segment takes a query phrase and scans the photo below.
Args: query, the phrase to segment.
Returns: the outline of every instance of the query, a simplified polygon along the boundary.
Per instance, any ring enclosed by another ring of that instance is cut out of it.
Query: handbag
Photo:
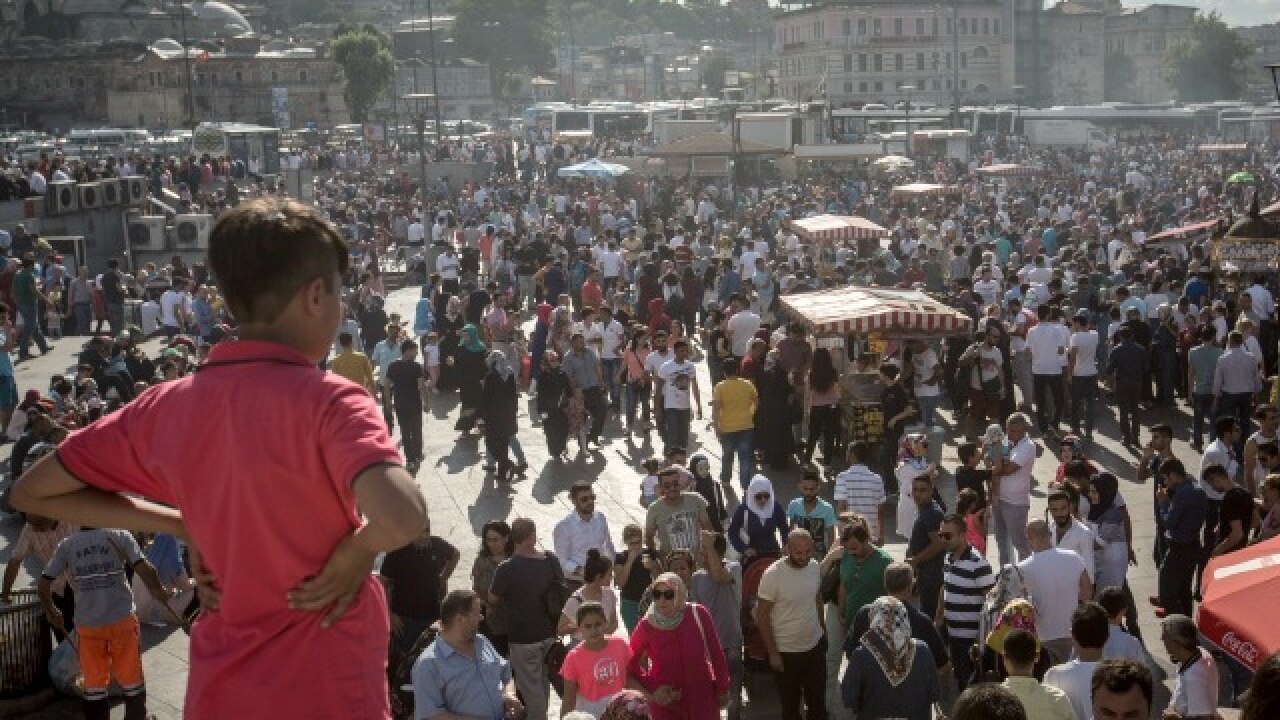
[[[714,681],[716,677],[715,669],[711,657],[704,628],[696,606],[691,606],[690,610],[694,618],[701,640],[704,653],[704,661],[706,664],[709,680]]]
[[[553,688],[559,696],[564,697],[564,681],[561,675],[561,670],[569,650],[561,638],[555,637],[548,646],[543,658],[545,674]]]
[[[837,560],[822,578],[820,586],[820,595],[825,603],[837,603],[840,583],[840,562]]]

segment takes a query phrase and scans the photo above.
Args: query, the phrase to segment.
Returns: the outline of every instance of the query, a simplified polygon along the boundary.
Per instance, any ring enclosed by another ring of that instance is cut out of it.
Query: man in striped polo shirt
[[[865,460],[872,457],[872,449],[864,443],[857,443],[849,446],[847,457],[850,464],[846,470],[837,475],[833,497],[838,515],[848,512],[857,513],[867,520],[874,544],[882,547],[884,543],[884,528],[887,516],[887,499],[883,478],[865,465]]]
[[[974,670],[974,663],[970,651],[975,645],[979,632],[979,621],[984,599],[988,591],[995,584],[995,577],[987,560],[971,546],[966,536],[965,516],[952,512],[944,518],[939,535],[946,545],[946,555],[944,564],[942,597],[934,621],[944,632],[951,655],[957,689],[957,694],[964,691],[971,681]]]

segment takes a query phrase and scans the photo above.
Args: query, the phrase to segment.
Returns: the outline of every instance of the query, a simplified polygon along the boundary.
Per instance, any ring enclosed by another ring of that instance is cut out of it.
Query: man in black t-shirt
[[[1226,554],[1242,548],[1247,543],[1253,520],[1255,504],[1252,496],[1244,489],[1234,484],[1227,472],[1221,465],[1211,465],[1205,469],[1202,478],[1202,483],[1223,494],[1220,507],[1214,547],[1210,551],[1210,557]]]
[[[401,358],[391,362],[387,369],[386,376],[391,386],[390,396],[395,417],[401,428],[402,444],[408,470],[411,474],[416,472],[423,457],[422,444],[423,409],[426,404],[427,391],[426,374],[422,365],[416,361],[418,346],[414,340],[406,340],[400,344]]]
[[[391,627],[392,650],[406,653],[424,630],[439,620],[441,599],[446,594],[448,581],[458,562],[460,554],[456,548],[442,538],[430,534],[429,520],[421,535],[411,543],[386,555],[378,574],[389,583],[388,599]]]
[[[117,336],[124,331],[124,312],[125,290],[123,286],[123,279],[119,270],[119,259],[112,258],[107,261],[107,270],[101,275],[101,288],[108,321],[112,335]]]

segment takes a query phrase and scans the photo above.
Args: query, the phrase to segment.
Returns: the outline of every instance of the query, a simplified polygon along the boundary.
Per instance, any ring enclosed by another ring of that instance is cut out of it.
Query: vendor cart
[[[887,229],[863,217],[824,214],[790,221],[789,226],[804,244],[821,244],[831,246],[850,240],[857,242],[857,253],[859,257],[870,257],[877,254],[884,239],[891,235]]]

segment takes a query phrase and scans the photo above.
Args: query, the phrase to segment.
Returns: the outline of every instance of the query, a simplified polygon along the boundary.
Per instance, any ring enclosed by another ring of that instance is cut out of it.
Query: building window
[[[243,83],[243,76],[242,71],[238,70],[235,73],[235,77],[237,84]]]
[[[900,38],[903,34],[903,18],[894,18],[894,35]]]
[[[299,73],[299,78],[300,82],[305,83],[307,82],[307,71],[303,68]]]
[[[960,82],[960,86],[962,90],[964,90],[968,88],[968,82],[967,78],[961,78]]]
[[[877,37],[882,35],[882,18],[873,18],[873,35]]]
[[[873,70],[876,72],[883,72],[883,58],[881,54],[875,54],[873,60]]]
[[[880,81],[875,81],[874,88],[875,92],[879,93],[883,92],[883,83]]]
[[[845,82],[845,93],[848,94],[853,92],[853,82]]]
[[[847,73],[851,73],[853,70],[853,58],[852,54],[846,54],[843,56],[844,66],[844,71]]]
[[[922,37],[925,33],[925,22],[924,18],[915,18],[915,34]]]
[[[271,82],[275,83],[278,82],[278,75],[277,71],[273,70],[271,72]]]
[[[857,24],[857,29],[858,35],[863,36],[867,35],[867,23],[865,18],[859,18]]]
[[[987,36],[990,32],[990,18],[982,18],[982,34]]]
[[[842,20],[842,27],[843,35],[847,37],[852,34],[852,22],[850,18],[846,18]]]
[[[157,78],[156,77],[156,73],[153,71],[149,73],[149,84],[151,87],[155,87],[157,83],[156,82]]]
[[[903,71],[904,67],[904,59],[902,53],[897,53],[894,57],[894,70],[899,72]]]
[[[862,73],[867,72],[867,54],[858,54],[858,71]]]
[[[967,18],[959,18],[958,23],[958,34],[963,35],[967,34],[968,28],[968,23]]]
[[[992,31],[994,35],[1000,35],[1000,22],[999,18],[992,18]]]
[[[925,69],[925,54],[921,52],[916,54],[916,69],[921,70]]]
[[[975,59],[984,59],[989,56],[989,52],[985,46],[978,46],[974,48],[973,52]]]
[[[945,53],[945,66],[948,70],[952,68],[952,56],[950,52]]]
[[[864,93],[868,92],[868,84],[865,80],[858,83],[858,90],[860,93]]]
[[[946,90],[950,91],[951,89],[952,91],[952,81],[949,77],[945,82]]]
[[[961,52],[959,58],[960,56],[960,69],[967,69],[967,65],[968,55],[966,52]]]
[[[953,35],[953,20],[949,16],[946,20],[946,35]]]

